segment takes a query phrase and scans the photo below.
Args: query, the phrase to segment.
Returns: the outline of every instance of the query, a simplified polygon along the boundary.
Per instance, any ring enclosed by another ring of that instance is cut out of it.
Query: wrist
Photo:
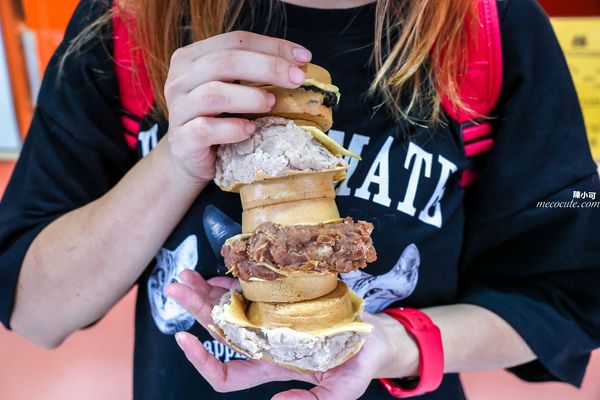
[[[419,358],[418,374],[415,379],[405,380],[403,384],[387,377],[379,380],[389,393],[398,398],[415,396],[424,394],[436,390],[442,382],[444,373],[444,354],[441,333],[439,329],[428,315],[419,310],[405,307],[387,309],[383,311],[404,326],[406,330],[413,338],[418,348]]]
[[[404,326],[392,317],[384,313],[381,313],[374,316],[379,320],[377,328],[384,337],[384,342],[387,346],[383,355],[381,365],[374,378],[401,378],[418,376],[419,364],[419,349],[413,337],[409,334]]]
[[[156,147],[147,157],[152,164],[153,168],[157,175],[170,184],[169,186],[175,187],[181,190],[185,190],[195,194],[196,196],[210,183],[211,179],[203,178],[190,175],[183,166],[181,162],[177,160],[171,151],[167,135],[161,139]]]

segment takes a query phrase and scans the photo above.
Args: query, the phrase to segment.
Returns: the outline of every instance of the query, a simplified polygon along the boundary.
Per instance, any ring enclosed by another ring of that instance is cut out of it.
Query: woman
[[[82,1],[48,69],[28,138],[0,208],[0,243],[1,321],[40,346],[55,348],[70,334],[99,320],[134,284],[139,284],[136,316],[134,398],[338,399],[391,397],[375,378],[402,378],[418,376],[420,350],[401,323],[381,312],[383,304],[372,301],[364,318],[376,328],[360,353],[341,367],[322,374],[303,374],[248,360],[214,340],[206,330],[210,308],[233,282],[222,276],[222,261],[213,249],[216,222],[234,232],[241,212],[237,195],[221,192],[211,181],[214,175],[215,145],[245,140],[256,127],[246,119],[217,115],[267,112],[274,100],[262,90],[232,83],[251,80],[295,89],[305,80],[300,66],[310,61],[328,68],[343,95],[330,135],[363,157],[337,191],[340,214],[371,221],[379,259],[365,271],[387,281],[372,290],[388,290],[394,305],[421,309],[442,332],[446,376],[438,389],[422,398],[464,399],[457,372],[510,367],[512,372],[529,381],[555,380],[580,385],[591,350],[600,344],[600,245],[593,229],[600,225],[598,209],[537,208],[538,201],[573,200],[573,192],[599,192],[600,184],[589,150],[578,104],[565,62],[547,19],[533,0],[498,1],[502,29],[504,76],[501,99],[491,119],[497,139],[476,185],[464,190],[458,186],[460,173],[467,165],[457,124],[446,119],[439,107],[439,96],[446,95],[460,105],[455,84],[463,56],[463,25],[476,14],[471,1],[287,0],[283,2],[171,1],[136,0],[128,3],[156,99],[155,110],[142,120],[137,151],[131,151],[122,136],[121,110],[114,70],[110,6],[96,1]],[[409,297],[394,290],[393,266],[408,268],[415,278]],[[429,55],[445,52],[447,62],[438,64]]]

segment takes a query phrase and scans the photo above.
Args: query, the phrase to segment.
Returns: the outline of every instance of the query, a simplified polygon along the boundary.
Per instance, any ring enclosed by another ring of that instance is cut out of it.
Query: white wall
[[[0,35],[0,157],[5,156],[9,153],[16,153],[20,146],[20,139],[18,127],[16,119],[12,94],[4,46],[2,35]],[[1,25],[0,30],[1,33]]]

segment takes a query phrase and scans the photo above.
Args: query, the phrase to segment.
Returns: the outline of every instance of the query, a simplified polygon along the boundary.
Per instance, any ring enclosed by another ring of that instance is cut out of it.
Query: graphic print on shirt
[[[168,335],[172,335],[178,332],[188,330],[195,323],[195,318],[186,310],[171,298],[165,294],[165,289],[169,284],[179,282],[179,274],[186,269],[194,270],[198,261],[198,256],[197,237],[194,235],[190,235],[173,251],[163,248],[156,254],[156,263],[147,282],[147,288],[150,306],[153,319],[158,329],[163,333]]]
[[[205,209],[203,216],[203,226],[206,236],[211,248],[217,259],[216,270],[217,274],[222,275],[226,273],[227,269],[224,264],[224,259],[220,253],[222,247],[227,239],[242,232],[241,225],[235,222],[220,210],[213,205],[208,205]]]
[[[217,340],[204,340],[203,345],[208,352],[219,360],[223,362],[228,362],[235,359],[239,359],[244,360],[248,358],[245,355],[241,354],[224,344]]]
[[[415,143],[409,141],[404,161],[396,166],[396,173],[404,172],[409,174],[408,182],[402,199],[391,199],[390,194],[390,175],[391,171],[390,157],[394,140],[393,136],[388,136],[377,152],[363,181],[354,188],[349,188],[348,183],[356,171],[358,160],[344,157],[349,166],[346,179],[339,186],[336,191],[337,196],[351,196],[372,202],[388,208],[392,208],[405,214],[417,218],[424,223],[439,228],[443,226],[443,218],[441,204],[448,180],[453,173],[457,172],[458,167],[441,154],[435,155],[427,151]],[[415,203],[418,191],[426,187],[425,185],[419,186],[423,178],[430,179],[438,175],[436,186],[432,193],[428,193],[429,199],[425,206],[418,210]],[[353,152],[362,156],[365,148],[370,145],[370,137],[354,133],[347,148]],[[328,134],[332,139],[344,146],[345,132],[331,129]],[[365,167],[366,160],[362,160],[360,166]]]
[[[147,130],[138,132],[138,139],[140,146],[142,158],[149,154],[151,150],[155,148],[158,142],[158,132],[159,128],[158,124],[154,124],[152,127]]]
[[[376,276],[371,275],[362,270],[357,270],[347,273],[340,274],[341,279],[359,296],[365,300],[364,310],[370,313],[376,313],[381,311],[391,304],[409,297],[417,286],[420,261],[420,255],[416,244],[409,244],[400,256],[396,264],[387,273]]]

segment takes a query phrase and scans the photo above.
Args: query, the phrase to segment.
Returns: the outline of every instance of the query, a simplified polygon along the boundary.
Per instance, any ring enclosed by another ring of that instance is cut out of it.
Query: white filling
[[[254,181],[260,171],[271,177],[281,176],[289,172],[298,171],[316,171],[330,169],[342,164],[346,165],[344,160],[333,155],[309,133],[295,125],[293,121],[282,118],[272,117],[256,119],[257,132],[251,137],[243,142],[219,146],[215,179],[220,186],[229,187],[238,182],[245,183],[250,183]]]
[[[329,336],[315,336],[287,328],[265,329],[246,328],[224,321],[224,306],[229,303],[230,299],[228,294],[222,298],[221,303],[213,308],[212,317],[216,325],[223,330],[226,339],[247,352],[255,359],[261,359],[265,353],[278,363],[290,365],[302,369],[316,371],[325,371],[338,365],[344,361],[359,348],[364,339],[364,335],[354,332],[343,332]]]

